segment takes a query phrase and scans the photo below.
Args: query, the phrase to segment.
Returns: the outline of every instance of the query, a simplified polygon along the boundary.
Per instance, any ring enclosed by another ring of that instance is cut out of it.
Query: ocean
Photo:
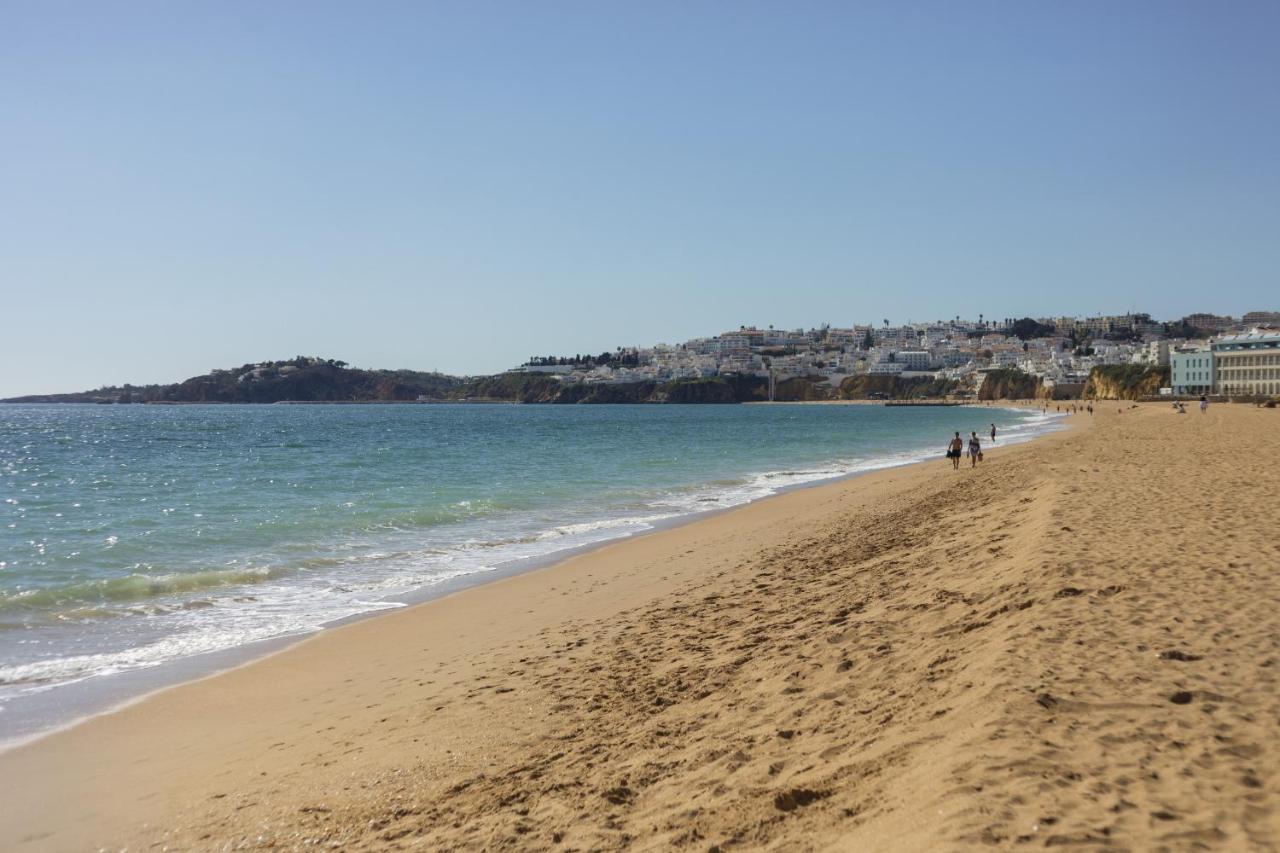
[[[566,552],[745,503],[790,487],[934,457],[944,475],[943,450],[953,431],[999,429],[998,447],[1052,429],[1054,418],[1032,410],[968,407],[903,407],[779,404],[735,406],[295,405],[257,406],[9,405],[0,408],[0,740],[13,742],[154,687],[228,665],[269,643],[546,562]]]

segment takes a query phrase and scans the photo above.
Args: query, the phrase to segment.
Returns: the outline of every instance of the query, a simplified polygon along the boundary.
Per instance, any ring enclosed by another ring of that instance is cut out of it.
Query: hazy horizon
[[[1280,5],[1259,3],[1139,6],[980,4],[651,4],[630,8],[566,2],[527,7],[450,3],[361,6],[229,3],[181,6],[142,2],[123,5],[10,3],[0,44],[0,170],[0,271],[9,355],[0,371],[0,397],[87,390],[106,384],[173,382],[217,368],[303,354],[342,359],[356,366],[480,374],[503,370],[534,354],[589,352],[713,334],[742,325],[809,326],[987,316],[1051,316],[1146,311],[1163,320],[1198,311],[1280,310],[1275,270],[1280,266],[1280,52]]]

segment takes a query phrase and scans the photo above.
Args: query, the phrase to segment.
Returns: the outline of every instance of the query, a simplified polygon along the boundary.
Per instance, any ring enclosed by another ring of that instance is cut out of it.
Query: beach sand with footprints
[[[982,466],[952,471],[939,436],[937,461],[795,492],[578,556],[552,567],[322,633],[268,658],[183,686],[1,755],[0,846],[7,850],[155,849],[904,850],[1066,846],[1128,849],[1273,849],[1280,845],[1280,524],[1280,411],[1216,405],[1205,415],[1114,403],[1070,419],[1074,428],[1019,447],[989,446]]]

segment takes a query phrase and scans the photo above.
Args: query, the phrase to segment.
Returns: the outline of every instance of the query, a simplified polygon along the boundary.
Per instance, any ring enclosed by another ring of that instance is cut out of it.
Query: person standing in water
[[[947,451],[947,458],[951,459],[953,464],[953,470],[958,470],[962,454],[963,443],[959,432],[955,432],[954,437],[949,443]]]
[[[996,425],[992,422],[990,431],[990,435],[992,443],[994,444],[996,440],[997,430]]]
[[[971,432],[971,437],[968,444],[968,454],[971,461],[971,468],[976,468],[977,463],[981,452],[980,442],[975,432]]]

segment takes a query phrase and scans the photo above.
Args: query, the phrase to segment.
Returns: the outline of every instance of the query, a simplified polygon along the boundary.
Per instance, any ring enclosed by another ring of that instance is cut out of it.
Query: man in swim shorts
[[[946,455],[953,462],[953,470],[958,470],[962,454],[963,442],[959,432],[955,432],[954,437],[949,443]]]

